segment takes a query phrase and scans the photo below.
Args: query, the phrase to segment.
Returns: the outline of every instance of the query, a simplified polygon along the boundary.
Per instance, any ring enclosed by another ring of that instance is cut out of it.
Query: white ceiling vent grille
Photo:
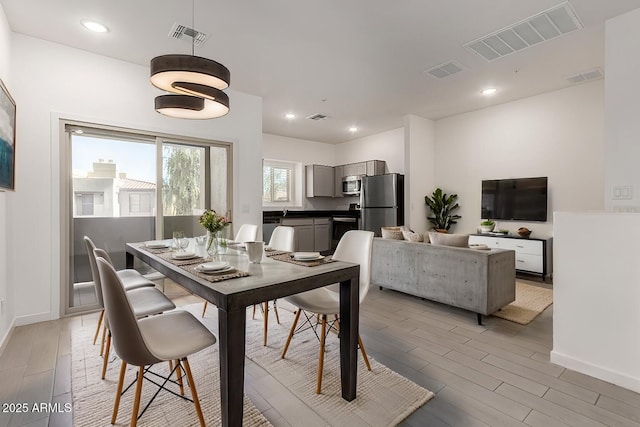
[[[192,28],[182,25],[183,24],[174,23],[169,33],[169,37],[181,40],[185,40],[194,45],[194,46],[198,46],[203,45],[207,38],[206,34]]]
[[[557,6],[493,33],[468,43],[464,47],[481,56],[489,62],[531,46],[560,36],[583,28],[583,25],[568,1]]]
[[[464,70],[461,64],[455,61],[450,61],[425,70],[425,73],[429,74],[434,77],[439,78],[444,78],[457,73]]]
[[[328,117],[329,116],[318,113],[316,113],[306,117],[308,119],[318,121],[324,120],[328,118]]]
[[[599,67],[593,69],[587,70],[571,76],[567,77],[568,81],[575,84],[592,80],[598,79],[604,77]]]

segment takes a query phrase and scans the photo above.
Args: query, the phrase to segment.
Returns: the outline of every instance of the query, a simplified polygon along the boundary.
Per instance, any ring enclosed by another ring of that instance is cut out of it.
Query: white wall
[[[554,229],[554,343],[551,358],[552,362],[630,389],[640,393],[640,342],[636,336],[640,326],[640,311],[638,307],[640,299],[640,265],[637,260],[640,253],[640,214],[611,212],[595,214],[558,212],[555,216]],[[637,78],[640,67],[640,8],[607,21],[605,41],[606,134],[605,149],[606,165],[604,181],[606,185],[600,193],[608,210],[618,211],[627,210],[638,211],[640,203],[640,173],[637,166],[640,150],[637,142],[640,138],[640,108],[637,104],[637,94],[640,88]],[[632,185],[634,189],[632,200],[611,201],[612,185]]]
[[[498,227],[514,230],[523,225],[533,229],[533,237],[546,237],[552,234],[552,211],[582,211],[601,210],[605,207],[602,198],[604,182],[604,101],[603,84],[601,80],[436,121],[436,157],[435,168],[436,184],[446,192],[458,194],[462,218],[452,231],[458,233],[473,233],[480,224],[481,180],[488,179],[545,176],[549,178],[548,223],[499,221]]]
[[[8,202],[12,200],[13,193],[4,192],[0,192],[0,300],[5,300],[0,313],[0,348],[1,348],[12,326],[13,316],[13,294],[8,285],[7,262],[7,239],[8,235],[7,208]],[[2,6],[0,3],[0,77],[7,87],[13,93],[13,85],[10,77],[11,37],[11,32]]]
[[[636,338],[640,328],[640,311],[638,307],[640,299],[640,264],[637,259],[640,252],[640,214],[630,213],[578,213],[556,212],[554,219],[554,267],[553,350],[551,354],[551,361],[566,367],[636,391],[640,393],[640,341]]]
[[[263,134],[263,158],[267,159],[288,161],[302,163],[302,178],[300,182],[302,186],[302,204],[293,206],[294,209],[322,210],[327,209],[331,210],[336,209],[342,209],[349,204],[342,198],[334,199],[321,197],[317,198],[308,198],[304,197],[304,191],[305,179],[304,166],[314,164],[333,166],[336,165],[336,145],[270,134]],[[275,210],[272,208],[265,208],[265,210]]]
[[[12,87],[18,107],[18,138],[19,143],[16,181],[20,186],[7,210],[11,226],[7,238],[12,250],[7,256],[9,284],[15,289],[15,306],[16,325],[59,317],[59,307],[60,187],[60,163],[59,117],[173,134],[234,142],[234,223],[261,223],[261,164],[262,146],[261,99],[230,90],[231,114],[215,120],[195,121],[167,118],[153,111],[153,98],[161,93],[149,84],[147,68],[13,33],[11,59]]]
[[[404,127],[393,130],[366,137],[356,139],[336,145],[336,164],[345,164],[359,162],[369,160],[385,160],[387,163],[387,172],[405,174],[404,137]]]
[[[409,225],[414,231],[422,233],[432,227],[427,218],[429,210],[424,201],[424,196],[432,194],[435,187],[435,122],[413,115],[409,115],[404,118],[405,124],[405,224]]]
[[[606,63],[605,80],[606,93],[605,97],[606,113],[606,160],[605,201],[607,210],[640,212],[640,170],[637,166],[640,158],[640,145],[637,140],[640,135],[640,106],[638,99],[640,64],[640,8],[607,21],[605,36],[605,59]],[[612,200],[612,186],[632,186],[632,198],[628,200]]]

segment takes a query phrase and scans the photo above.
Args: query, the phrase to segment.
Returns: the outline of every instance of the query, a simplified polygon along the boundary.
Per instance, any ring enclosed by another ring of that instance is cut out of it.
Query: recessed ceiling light
[[[292,113],[287,113],[286,115],[285,113],[285,118],[291,120],[296,118],[296,115]]]
[[[358,128],[354,126],[348,128],[349,132],[357,132],[358,130]]]
[[[81,23],[85,28],[91,31],[98,33],[105,33],[109,31],[107,27],[104,25],[96,21],[90,20],[82,20]]]
[[[498,91],[497,90],[496,88],[488,88],[481,91],[481,93],[482,95],[489,96],[494,94]]]

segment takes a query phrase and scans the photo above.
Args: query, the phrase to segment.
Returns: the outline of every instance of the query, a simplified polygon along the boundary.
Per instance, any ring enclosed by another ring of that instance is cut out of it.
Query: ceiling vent
[[[457,73],[464,70],[461,64],[455,61],[450,61],[445,63],[444,63],[429,69],[425,70],[425,73],[429,74],[434,77],[439,78],[444,78]]]
[[[207,35],[199,31],[177,23],[174,23],[169,33],[169,37],[181,40],[185,40],[194,46],[198,46],[202,45],[206,41]]]
[[[560,36],[584,28],[568,1],[557,6],[481,38],[465,44],[464,47],[483,57],[488,61],[492,61],[515,52],[525,49],[531,46]]]
[[[593,69],[587,70],[571,76],[567,77],[568,81],[575,84],[592,80],[598,79],[604,77],[599,67]]]
[[[324,120],[328,118],[328,116],[318,113],[316,113],[306,117],[308,119],[317,121]]]

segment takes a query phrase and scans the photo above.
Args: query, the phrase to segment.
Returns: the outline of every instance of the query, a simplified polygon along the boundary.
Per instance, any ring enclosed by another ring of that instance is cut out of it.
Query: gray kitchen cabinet
[[[314,221],[314,251],[321,252],[330,250],[331,244],[331,233],[330,222],[329,218],[315,218]]]
[[[385,161],[377,160],[371,160],[366,162],[366,175],[371,176],[376,175],[380,175],[385,174],[386,170],[386,163]]]
[[[295,251],[316,252],[328,251],[330,249],[331,237],[330,218],[283,218],[280,225],[293,227],[295,231],[294,246]]]
[[[334,167],[334,192],[333,196],[336,197],[344,197],[343,193],[342,192],[342,181],[343,173],[344,167],[341,165]]]
[[[314,225],[303,225],[295,227],[295,239],[297,251],[311,252],[314,251]]]
[[[347,164],[343,165],[343,176],[350,176],[365,175],[366,173],[366,162],[357,162],[359,163],[355,163]]]
[[[306,197],[334,197],[334,169],[332,166],[318,165],[306,165]]]

